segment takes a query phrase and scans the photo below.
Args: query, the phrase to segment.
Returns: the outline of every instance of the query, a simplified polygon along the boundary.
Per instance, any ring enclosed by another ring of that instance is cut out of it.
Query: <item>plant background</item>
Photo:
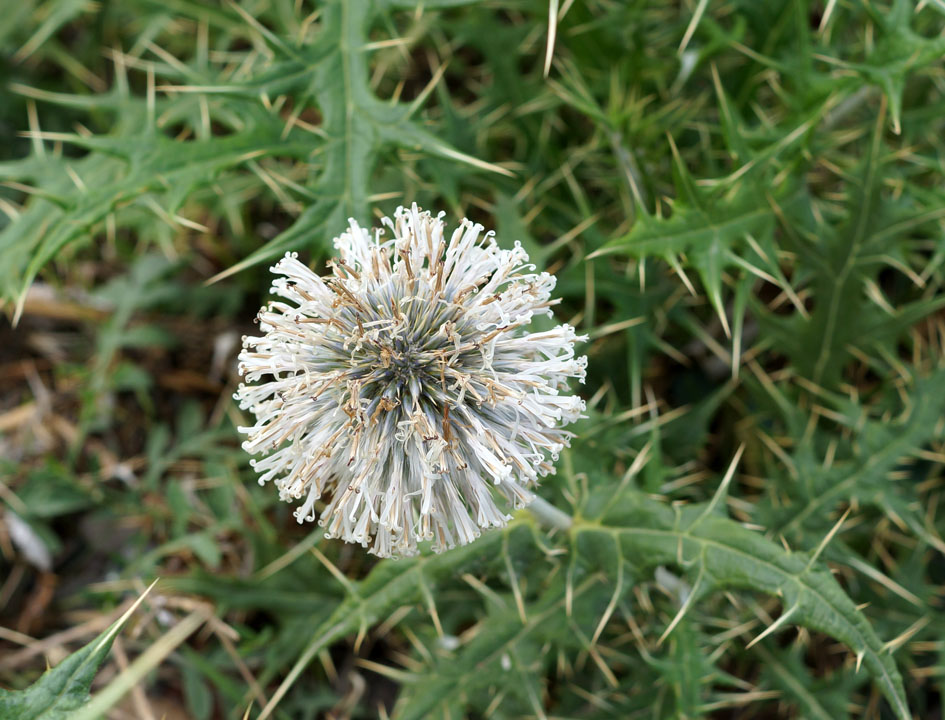
[[[827,0],[560,1],[242,0],[238,4],[182,0],[4,0],[0,5],[0,349],[0,686],[0,715],[6,717],[274,718],[942,718],[945,687],[943,463],[945,459],[945,64],[945,7],[940,0]],[[575,518],[570,531],[548,531],[523,512],[506,528],[444,555],[383,562],[295,523],[272,489],[257,487],[236,433],[234,354],[269,286],[267,262],[292,248],[319,268],[351,215],[363,223],[411,202],[497,228],[500,244],[521,240],[537,265],[558,275],[559,317],[589,334],[588,416],[541,495]],[[123,626],[95,639],[156,577],[161,579]]]

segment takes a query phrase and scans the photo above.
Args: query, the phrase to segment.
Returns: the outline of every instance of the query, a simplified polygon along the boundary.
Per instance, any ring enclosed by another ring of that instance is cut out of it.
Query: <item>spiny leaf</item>
[[[154,582],[122,616],[89,644],[67,657],[54,668],[48,671],[33,685],[22,691],[11,692],[0,689],[0,716],[5,720],[67,720],[88,702],[91,684],[101,664],[108,655],[114,638],[154,585]]]
[[[854,685],[854,677],[849,673],[835,673],[833,677],[825,679],[814,679],[804,663],[801,650],[796,648],[784,649],[769,647],[767,643],[761,643],[754,648],[753,652],[759,657],[763,674],[770,679],[773,685],[794,701],[805,717],[814,720],[831,720],[846,715],[851,702]]]
[[[852,462],[837,461],[827,469],[810,454],[810,446],[804,445],[797,464],[804,468],[804,483],[798,487],[804,490],[799,511],[791,511],[786,521],[774,524],[782,533],[795,532],[812,522],[819,526],[837,503],[852,500],[881,508],[895,506],[897,515],[903,515],[922,538],[936,546],[942,546],[942,541],[929,535],[900,493],[909,489],[890,484],[887,474],[906,457],[936,438],[945,403],[945,370],[941,370],[927,377],[918,379],[909,397],[909,405],[905,416],[894,421],[851,418],[851,426],[857,427],[858,452]]]
[[[727,518],[706,513],[704,506],[669,507],[634,491],[626,491],[617,498],[608,499],[601,516],[576,523],[573,532],[574,562],[592,567],[608,568],[619,559],[627,563],[637,578],[659,565],[674,565],[684,570],[693,583],[692,598],[697,599],[712,591],[735,588],[752,590],[778,596],[783,604],[782,620],[826,633],[845,643],[860,657],[899,718],[906,720],[910,718],[901,678],[894,662],[866,619],[826,569],[818,564],[810,565],[810,557],[804,553],[792,553]]]
[[[440,663],[412,681],[407,687],[394,715],[397,720],[421,720],[431,717],[448,717],[451,709],[460,713],[468,703],[465,699],[494,685],[506,686],[504,707],[510,710],[509,703],[516,697],[525,709],[537,701],[540,710],[541,683],[537,680],[544,675],[544,669],[555,661],[555,654],[539,651],[542,644],[551,641],[558,646],[579,644],[566,609],[564,585],[558,582],[551,592],[529,605],[527,618],[524,624],[513,606],[485,617],[480,631],[449,661]],[[585,583],[572,594],[572,602],[582,602],[594,583]]]
[[[742,242],[745,233],[761,234],[770,231],[774,226],[776,206],[763,193],[751,188],[745,188],[731,197],[714,197],[700,191],[701,206],[692,206],[677,200],[672,216],[664,219],[645,213],[640,207],[641,214],[637,222],[628,234],[610,241],[592,256],[622,253],[637,257],[677,255],[681,253],[720,253],[723,248]],[[799,202],[803,196],[800,192],[784,195],[778,204],[782,207]]]
[[[945,35],[930,39],[923,37],[911,29],[910,22],[913,10],[907,1],[898,0],[889,14],[878,23],[881,33],[873,51],[864,63],[843,63],[880,87],[885,94],[889,105],[893,132],[901,134],[902,96],[909,74],[940,61],[945,53]]]
[[[354,590],[313,632],[311,640],[257,720],[263,720],[271,715],[279,702],[301,673],[318,653],[332,643],[354,632],[365,631],[399,606],[416,602],[422,598],[424,587],[429,588],[456,573],[465,565],[492,557],[501,549],[503,534],[512,531],[517,526],[513,523],[502,531],[488,532],[476,542],[441,555],[427,556],[378,564],[365,579],[353,586]]]
[[[310,148],[278,140],[278,125],[268,128],[263,124],[254,124],[252,129],[233,135],[189,142],[184,146],[159,133],[146,130],[131,136],[83,138],[79,135],[72,138],[74,144],[98,151],[83,158],[72,160],[60,157],[32,157],[18,163],[8,163],[0,167],[0,177],[35,183],[56,200],[35,199],[17,221],[0,231],[0,252],[5,260],[0,278],[0,294],[7,299],[21,298],[39,271],[63,248],[82,239],[90,239],[110,213],[149,193],[157,193],[166,197],[164,209],[170,217],[196,187],[205,185],[224,169],[241,165],[249,158],[272,154],[305,156]],[[265,115],[258,113],[261,122]]]
[[[368,85],[367,28],[379,11],[374,0],[331,0],[324,9],[323,29],[313,45],[304,49],[311,80],[298,101],[298,112],[312,97],[322,116],[321,129],[327,134],[323,169],[313,189],[319,199],[292,226],[231,269],[220,275],[218,279],[302,245],[326,248],[333,235],[340,232],[352,217],[367,222],[371,176],[380,154],[392,146],[421,151],[475,167],[509,175],[509,171],[465,155],[411,121],[412,104],[382,102]]]
[[[836,233],[823,229],[817,246],[811,248],[811,263],[816,270],[815,292],[816,304],[810,319],[802,324],[800,334],[792,344],[796,348],[805,348],[804,357],[795,352],[793,358],[803,373],[816,383],[833,388],[839,380],[842,365],[847,356],[846,345],[858,337],[861,329],[858,317],[863,305],[859,300],[862,290],[862,267],[858,264],[874,229],[879,208],[879,176],[882,118],[876,124],[869,149],[850,209],[848,222]]]
[[[641,205],[637,206],[637,219],[628,234],[609,242],[588,257],[619,253],[639,258],[651,256],[661,257],[671,264],[677,263],[678,256],[685,256],[688,264],[697,270],[712,304],[727,329],[727,322],[722,295],[722,273],[728,266],[744,264],[741,249],[747,244],[746,237],[759,238],[763,245],[769,245],[779,214],[790,213],[805,201],[806,194],[802,189],[785,187],[766,189],[759,187],[757,177],[734,188],[702,190],[696,184],[673,145],[677,197],[670,218],[660,218],[648,213]],[[774,257],[765,260],[769,274],[783,278]]]

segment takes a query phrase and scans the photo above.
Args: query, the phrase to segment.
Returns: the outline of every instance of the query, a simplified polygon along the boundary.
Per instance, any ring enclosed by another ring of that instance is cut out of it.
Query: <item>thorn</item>
[[[232,0],[227,0],[225,4],[237,12],[243,19],[247,25],[256,31],[260,37],[265,39],[288,55],[295,57],[295,54],[274,33],[267,28],[245,9]]]
[[[684,34],[677,52],[677,56],[682,56],[686,49],[700,21],[708,3],[708,0],[700,0],[694,12],[691,20]]]
[[[704,565],[700,569],[700,573],[692,587],[690,593],[669,625],[657,641],[657,646],[660,646],[682,619],[699,594],[699,589],[702,581]]]
[[[430,80],[420,92],[407,109],[407,119],[411,118],[415,112],[417,112],[443,77],[443,73],[445,73],[449,63],[442,62],[436,70]]]
[[[745,648],[749,649],[764,638],[774,632],[787,622],[793,613],[798,609],[799,605],[795,605],[784,613],[770,626],[754,639]]]
[[[433,622],[438,637],[442,639],[445,635],[433,596],[428,587],[425,583],[421,583],[421,590],[427,605],[427,608]],[[469,580],[464,575],[464,579]]]
[[[354,586],[348,578],[316,547],[308,549],[326,568],[345,589],[351,596],[357,597],[357,592]]]
[[[505,535],[504,540],[506,547],[504,552],[506,568],[509,575],[510,583],[520,619],[523,625],[527,625],[528,621],[525,608],[522,592],[516,574],[512,565],[507,545],[509,535]]]
[[[678,260],[674,253],[666,257],[667,258],[671,266],[683,282],[692,296],[697,296],[697,293],[694,287]],[[592,256],[587,256],[590,258],[600,253],[600,250],[595,252]]]
[[[514,172],[498,165],[484,161],[456,150],[441,142],[435,142],[430,146],[432,151],[446,157],[465,163],[474,167],[504,175],[510,177],[517,177]]]
[[[612,596],[597,626],[590,642],[592,646],[596,644],[606,625],[612,616],[617,604],[622,589],[623,581],[623,558],[618,554],[618,564],[616,585]]]
[[[0,210],[12,221],[17,220],[20,216],[20,211],[13,203],[0,198]]]
[[[367,627],[363,617],[359,625],[359,629],[353,647],[354,654],[359,654],[361,646],[366,636],[367,632]]]
[[[557,30],[559,0],[549,0],[549,7],[548,28],[546,50],[544,64],[543,75],[546,79],[549,77],[553,56]]]
[[[111,640],[120,630],[124,624],[143,602],[146,597],[158,582],[160,578],[156,578],[152,582],[128,609],[122,615],[116,622],[112,624],[113,629],[105,635],[97,645],[93,652],[96,652]]]
[[[566,617],[570,618],[572,617],[574,589],[573,588],[573,579],[569,577],[566,583],[565,596],[565,603]]]
[[[155,125],[156,100],[155,83],[155,74],[153,64],[148,63],[147,72],[146,99],[147,124],[149,129],[154,129]]]
[[[224,279],[240,272],[258,262],[262,262],[262,259],[256,260],[252,256],[241,261],[227,269],[220,272],[205,281],[203,285],[207,286],[212,285]]]
[[[818,28],[818,32],[823,33],[831,17],[837,2],[837,0],[829,0],[823,14]]]
[[[17,299],[13,318],[11,324],[14,329],[17,327],[23,312],[28,288],[24,288]]]
[[[32,98],[27,101],[27,111],[32,143],[34,152],[40,157],[45,157],[45,148],[42,141],[42,136],[35,102]]]
[[[717,302],[711,302],[715,307],[723,329],[726,338],[731,339],[732,335],[731,331],[723,303],[720,296],[714,292],[710,292]]]
[[[711,514],[721,499],[725,497],[739,461],[742,456],[746,446],[743,442],[738,448],[724,475],[720,484],[708,505],[693,524],[694,527],[697,524],[704,518]]]
[[[817,560],[819,556],[839,530],[852,510],[849,506],[838,521],[823,539],[808,562],[804,572],[808,572]]]
[[[921,617],[908,628],[895,638],[884,644],[881,651],[890,653],[891,654],[925,627],[931,622],[931,617],[928,615]]]
[[[85,184],[80,177],[72,167],[68,164],[66,164],[66,171],[72,181],[76,186],[82,193],[87,193],[87,188]]]

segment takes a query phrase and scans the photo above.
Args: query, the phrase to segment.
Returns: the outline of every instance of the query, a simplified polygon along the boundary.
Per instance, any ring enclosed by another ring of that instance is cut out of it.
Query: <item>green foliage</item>
[[[604,571],[618,578],[615,594],[621,591],[619,580],[626,564],[633,575],[646,577],[639,571],[662,565],[679,565],[693,581],[680,613],[710,591],[733,588],[759,591],[779,597],[783,607],[780,618],[766,633],[788,622],[824,632],[846,643],[867,666],[899,717],[910,718],[898,670],[872,629],[827,570],[817,565],[816,554],[791,553],[726,518],[717,517],[711,512],[715,503],[670,509],[638,496],[617,495],[607,501],[610,507],[597,524],[578,527],[576,533],[575,563],[587,556]]]
[[[127,613],[84,647],[70,655],[52,669],[46,671],[33,685],[23,691],[13,692],[0,689],[0,715],[7,720],[66,720],[87,703],[91,685],[98,670],[108,655],[115,637],[131,614]]]
[[[655,570],[671,566],[680,568],[688,582],[678,613],[663,632],[663,637],[674,631],[676,648],[668,660],[655,664],[677,690],[677,711],[690,716],[699,707],[701,678],[697,631],[687,623],[680,625],[690,607],[715,591],[735,588],[775,595],[783,605],[782,616],[770,631],[789,622],[826,633],[846,643],[864,663],[900,718],[910,717],[899,672],[873,630],[831,575],[809,553],[792,553],[716,512],[718,501],[673,508],[626,486],[618,488],[604,477],[592,476],[595,489],[576,510],[579,519],[558,550],[559,557],[570,557],[566,571],[557,567],[551,572],[533,566],[524,578],[509,574],[510,581],[521,583],[514,600],[491,595],[481,630],[449,661],[440,660],[405,681],[417,687],[413,693],[408,691],[397,716],[402,718],[447,717],[471,704],[483,713],[495,696],[490,687],[508,693],[503,705],[517,698],[524,712],[540,713],[541,679],[559,658],[593,651],[615,609],[628,602],[629,589],[653,579]],[[505,548],[527,544],[529,537],[513,529]],[[545,572],[554,579],[540,584],[534,577]],[[600,599],[609,597],[609,602],[601,613]],[[550,547],[539,550],[553,557]]]
[[[107,3],[36,0],[9,4],[0,29],[0,296],[12,327],[0,328],[0,619],[0,684],[21,690],[0,693],[0,717],[65,716],[84,702],[110,642],[92,642],[47,672],[22,635],[49,636],[161,575],[140,630],[122,644],[131,659],[163,647],[161,666],[115,677],[100,693],[102,708],[135,683],[157,710],[189,717],[360,718],[749,718],[936,717],[943,697],[945,542],[941,508],[945,454],[945,90],[945,16],[940,2],[787,0],[508,2],[369,0],[135,0]],[[269,285],[264,262],[291,249],[320,269],[350,216],[363,225],[410,202],[496,227],[499,243],[521,241],[538,267],[558,276],[558,319],[589,335],[588,416],[539,493],[573,522],[552,530],[526,511],[466,548],[382,563],[296,523],[271,488],[257,486],[235,428],[246,423],[232,403],[234,353]],[[27,566],[22,543],[42,543],[55,562],[46,575]],[[549,9],[557,8],[551,69],[545,76]],[[29,610],[37,596],[47,603],[39,620]]]

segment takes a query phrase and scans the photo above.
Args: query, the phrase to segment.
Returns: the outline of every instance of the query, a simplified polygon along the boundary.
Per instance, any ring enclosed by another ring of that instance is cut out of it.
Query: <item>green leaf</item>
[[[626,565],[636,578],[660,565],[672,565],[684,571],[692,584],[692,593],[677,615],[678,622],[693,603],[712,591],[739,588],[775,595],[782,601],[782,615],[769,630],[788,622],[828,634],[845,643],[861,660],[901,720],[909,720],[910,716],[900,674],[894,661],[861,612],[841,588],[828,569],[806,553],[792,553],[730,519],[709,512],[709,505],[671,506],[652,500],[637,491],[626,491],[617,497],[602,498],[600,516],[579,521],[572,530],[575,567],[601,568],[613,575],[613,568]]]
[[[803,373],[814,382],[833,387],[839,381],[842,364],[847,356],[846,345],[859,335],[862,283],[862,269],[858,263],[874,229],[879,208],[879,178],[880,150],[882,146],[881,122],[876,122],[869,151],[863,165],[862,176],[858,182],[847,222],[837,233],[824,232],[820,246],[812,251],[816,276],[815,289],[816,305],[795,346],[805,348],[805,358],[795,354],[795,360]]]
[[[914,491],[907,485],[891,483],[888,479],[889,472],[938,436],[945,406],[945,369],[916,380],[904,412],[893,420],[864,418],[859,408],[847,418],[848,426],[857,429],[856,455],[848,461],[839,461],[827,468],[809,454],[810,446],[802,446],[804,452],[798,453],[797,463],[803,470],[802,495],[799,499],[799,509],[789,509],[784,521],[770,523],[782,533],[793,534],[807,526],[822,528],[826,518],[838,503],[852,501],[891,510],[893,515],[905,519],[919,536],[934,546],[945,549],[945,543],[931,534],[910,507],[907,498]]]
[[[72,473],[56,463],[50,463],[46,466],[30,472],[27,480],[17,494],[27,511],[27,517],[47,519],[83,510],[94,504],[96,495],[77,483]]]
[[[890,12],[876,24],[880,27],[880,37],[866,61],[857,63],[844,63],[881,88],[888,100],[893,131],[897,135],[901,133],[902,99],[907,79],[913,73],[935,63],[940,63],[945,51],[945,36],[928,39],[912,30],[909,23],[914,11],[907,0],[897,0]]]
[[[445,717],[462,712],[467,705],[464,699],[493,685],[504,686],[506,698],[502,705],[508,713],[513,696],[538,717],[542,714],[540,677],[554,660],[554,654],[540,651],[542,644],[548,642],[577,644],[568,615],[563,584],[559,583],[541,599],[529,605],[524,623],[510,598],[505,605],[485,618],[479,631],[471,641],[464,645],[458,655],[405,680],[405,691],[393,716],[398,720],[421,720],[432,717]],[[581,603],[596,582],[585,583],[574,591],[571,601]],[[572,643],[567,642],[569,634],[573,637]]]
[[[769,232],[773,228],[776,206],[761,192],[745,187],[743,191],[731,197],[704,197],[699,207],[677,202],[671,217],[665,219],[643,213],[629,233],[606,244],[595,256],[622,252],[635,257],[657,256],[662,258],[689,252],[705,256],[712,254],[719,255],[722,250],[742,241],[745,233],[759,234]],[[802,194],[787,195],[781,205],[790,205],[801,200]]]
[[[447,553],[380,563],[376,565],[365,579],[357,583],[346,584],[348,595],[325,620],[318,625],[312,634],[312,638],[257,720],[264,720],[271,715],[279,701],[317,654],[333,643],[349,634],[365,631],[399,606],[432,598],[432,590],[438,584],[460,572],[463,567],[493,558],[500,548],[505,534],[514,530],[517,524],[512,523],[504,529],[487,532],[474,543],[459,547]]]
[[[767,642],[761,642],[752,650],[760,658],[762,671],[774,686],[794,701],[804,717],[813,720],[832,720],[847,715],[852,701],[853,679],[849,673],[836,673],[835,677],[824,679],[813,679],[803,660],[803,651],[796,648],[784,649],[771,647]]]
[[[156,193],[167,198],[163,205],[154,201],[161,212],[155,222],[167,222],[191,192],[209,182],[222,170],[241,165],[250,157],[272,154],[303,155],[310,149],[277,140],[281,127],[269,119],[270,128],[254,125],[252,130],[229,136],[189,142],[183,152],[181,144],[147,128],[132,135],[110,138],[71,138],[72,143],[98,152],[76,160],[49,156],[29,158],[23,162],[0,165],[0,178],[35,183],[52,199],[35,198],[18,221],[0,231],[0,254],[6,259],[0,271],[0,296],[21,301],[39,271],[67,246],[82,240],[89,241],[102,227],[109,214],[128,204]]]
[[[154,584],[154,582],[121,617],[94,640],[62,661],[54,668],[46,671],[38,681],[25,690],[12,692],[0,689],[0,716],[5,720],[68,720],[74,712],[89,702],[91,685],[100,665],[108,655],[114,638],[136,609]]]
[[[293,58],[300,57],[309,81],[298,101],[298,113],[312,98],[322,117],[321,128],[325,134],[322,170],[313,188],[316,201],[286,230],[219,277],[225,276],[274,257],[288,250],[306,246],[321,250],[330,248],[331,239],[345,230],[349,217],[364,223],[369,219],[369,199],[372,174],[380,156],[391,148],[400,147],[459,162],[477,168],[510,175],[508,171],[462,153],[410,120],[416,109],[412,104],[382,102],[370,88],[367,58],[367,29],[380,11],[374,0],[329,0],[323,12],[322,29],[312,46],[292,50]]]
[[[791,212],[805,202],[806,192],[801,188],[765,188],[762,172],[751,173],[750,182],[741,181],[733,187],[720,186],[714,190],[703,190],[697,186],[673,143],[676,196],[671,217],[663,218],[650,214],[641,205],[637,204],[637,220],[626,235],[612,239],[588,258],[617,253],[642,259],[652,256],[661,257],[672,265],[678,265],[680,255],[698,272],[712,305],[727,329],[727,321],[722,296],[723,270],[732,266],[753,267],[742,257],[747,237],[758,238],[762,245],[769,245],[779,216]],[[778,279],[784,279],[774,257],[762,260],[766,271]]]
[[[213,695],[204,679],[196,672],[184,672],[183,677],[183,686],[188,708],[194,720],[206,720],[211,717],[214,704]]]

